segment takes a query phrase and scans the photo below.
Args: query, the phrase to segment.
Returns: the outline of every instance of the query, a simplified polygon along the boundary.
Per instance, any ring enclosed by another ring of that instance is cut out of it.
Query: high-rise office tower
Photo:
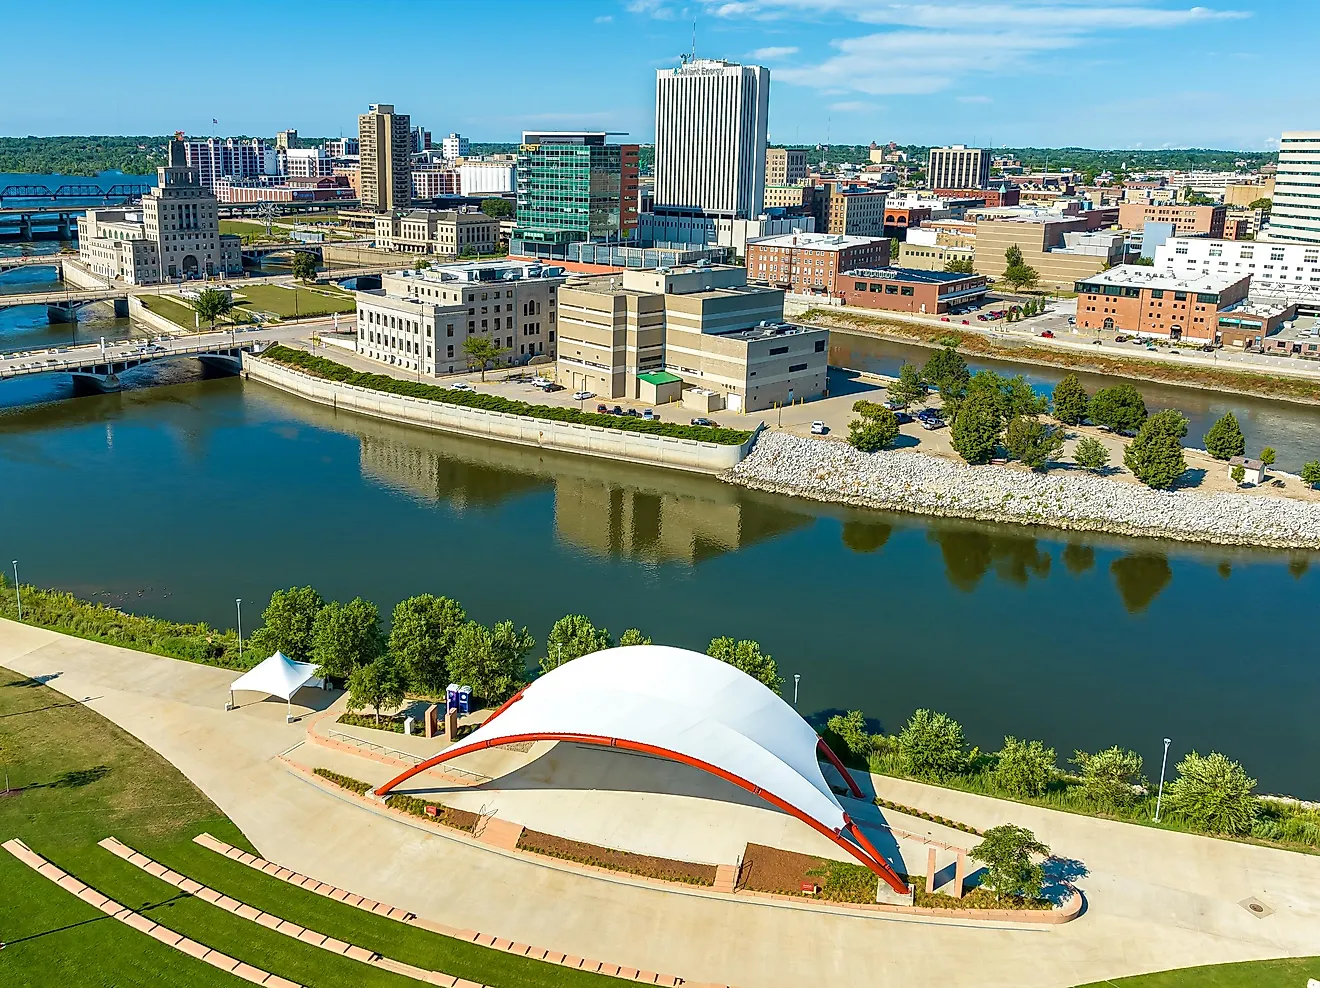
[[[368,114],[359,115],[360,184],[360,197],[363,208],[374,212],[389,212],[410,206],[412,191],[410,160],[411,139],[409,115],[395,113],[392,104],[371,104]]]
[[[691,59],[676,68],[658,70],[656,87],[655,212],[695,212],[708,216],[741,219],[757,217],[763,209],[768,129],[769,70],[759,66],[745,66],[721,60]]]
[[[637,223],[638,175],[639,146],[609,144],[606,132],[525,132],[517,161],[517,191],[516,224],[513,235],[521,253],[561,258],[566,245],[574,242],[629,239]]]
[[[1282,133],[1273,200],[1266,236],[1269,240],[1295,242],[1320,245],[1320,131],[1297,131]]]
[[[983,189],[989,185],[990,155],[986,149],[971,148],[961,145],[955,145],[950,147],[932,148],[929,155],[927,186],[932,189]]]

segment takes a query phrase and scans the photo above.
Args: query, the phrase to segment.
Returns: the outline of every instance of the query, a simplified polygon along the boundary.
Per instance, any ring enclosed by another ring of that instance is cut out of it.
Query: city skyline
[[[36,98],[0,112],[0,133],[8,136],[88,134],[270,134],[289,126],[311,136],[352,135],[368,103],[391,102],[438,136],[455,129],[479,141],[516,142],[522,128],[595,128],[625,131],[633,142],[650,143],[654,136],[654,69],[674,65],[695,44],[696,55],[764,65],[771,71],[770,140],[790,144],[881,142],[1113,148],[1199,147],[1273,151],[1283,130],[1312,128],[1310,97],[1318,71],[1306,54],[1311,38],[1301,0],[1193,5],[1158,0],[997,0],[909,3],[856,0],[579,0],[554,4],[505,0],[496,59],[488,45],[446,45],[444,58],[377,58],[368,71],[336,71],[335,45],[345,43],[344,17],[357,9],[346,2],[233,5],[228,23],[245,27],[237,44],[202,11],[179,13],[167,23],[152,19],[153,5],[131,2],[108,9],[78,0],[66,5],[67,14],[109,51],[157,48],[181,28],[189,37],[191,65],[227,64],[222,87],[164,75],[149,86],[106,87],[89,101],[81,70],[42,77]],[[380,23],[434,20],[434,31],[491,32],[493,5],[463,0],[419,5],[388,1],[379,5]],[[15,33],[39,36],[42,25],[33,7],[9,12]]]

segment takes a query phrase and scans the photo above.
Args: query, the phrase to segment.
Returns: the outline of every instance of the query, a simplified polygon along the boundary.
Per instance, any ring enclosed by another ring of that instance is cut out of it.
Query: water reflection
[[[1062,553],[1062,559],[1065,567],[1072,576],[1079,576],[1093,568],[1095,564],[1095,551],[1093,547],[1084,545],[1074,542],[1069,542],[1065,547]]]
[[[949,582],[959,590],[969,593],[973,591],[992,567],[1000,581],[1024,587],[1032,577],[1044,579],[1050,573],[1052,559],[1049,553],[1041,549],[1036,538],[994,533],[984,530],[955,527],[936,527],[928,530],[927,539],[939,545]]]
[[[854,519],[844,522],[842,526],[841,537],[843,543],[855,552],[862,553],[872,553],[883,547],[889,540],[894,530],[892,525],[887,523],[863,521]]]
[[[1110,569],[1124,606],[1130,614],[1137,614],[1145,611],[1157,596],[1167,587],[1173,575],[1167,556],[1161,553],[1142,552],[1125,555],[1111,562]]]

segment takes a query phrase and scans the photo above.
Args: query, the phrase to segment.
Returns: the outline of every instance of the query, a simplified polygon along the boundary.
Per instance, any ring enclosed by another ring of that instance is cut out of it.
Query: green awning
[[[638,375],[638,380],[654,386],[658,386],[668,384],[681,383],[682,379],[676,375],[666,372],[652,372]]]

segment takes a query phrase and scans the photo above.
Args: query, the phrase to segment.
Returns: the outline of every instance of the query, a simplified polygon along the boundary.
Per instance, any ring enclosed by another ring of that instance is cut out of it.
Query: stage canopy
[[[241,676],[230,685],[231,702],[234,691],[249,691],[263,693],[290,701],[293,694],[300,688],[315,680],[317,686],[322,685],[322,681],[316,674],[315,664],[293,661],[278,651],[258,665]]]

